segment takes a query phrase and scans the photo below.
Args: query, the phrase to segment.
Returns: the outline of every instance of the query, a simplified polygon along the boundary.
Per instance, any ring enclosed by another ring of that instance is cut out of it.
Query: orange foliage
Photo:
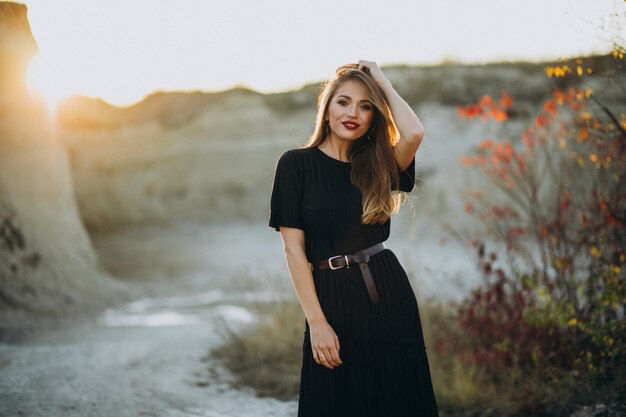
[[[518,218],[518,213],[510,207],[506,207],[502,206],[493,205],[489,208],[488,213],[492,216],[497,219],[510,218]]]
[[[504,109],[512,107],[512,98],[506,92],[502,92],[501,94],[501,98],[499,104],[502,109]]]
[[[479,155],[477,156],[467,156],[461,157],[461,163],[466,167],[470,167],[474,165],[484,165],[486,162],[486,157],[483,155]]]
[[[507,165],[510,161],[513,155],[513,149],[511,145],[511,144],[507,141],[503,143],[498,143],[496,146],[496,153],[499,162],[507,163]]]
[[[529,166],[535,156],[536,145],[543,146],[555,141],[556,150],[562,150],[575,159],[579,166],[583,168],[585,161],[590,161],[597,169],[610,167],[619,162],[614,156],[620,154],[620,150],[615,148],[619,143],[605,142],[603,132],[607,132],[607,126],[587,109],[587,99],[591,96],[592,90],[574,87],[566,89],[554,89],[532,124],[521,133],[521,150],[516,150],[509,140],[497,140],[486,138],[476,145],[477,155],[465,156],[460,159],[465,167],[477,166],[486,174],[495,180],[500,187],[511,189],[526,188]],[[507,119],[505,109],[512,106],[512,98],[504,92],[497,103],[488,95],[482,96],[477,103],[458,108],[460,116],[468,118],[480,117],[484,120],[491,117],[498,121]],[[465,212],[495,219],[503,219],[514,214],[493,206],[480,214],[472,203],[466,202]],[[598,212],[607,224],[616,225],[619,220],[615,218],[607,207],[607,203],[599,196],[595,196]],[[575,209],[572,192],[567,190],[561,195],[558,207],[561,213]],[[583,153],[577,152],[573,140],[580,142],[589,141],[595,148],[593,152]],[[557,120],[557,112],[568,110],[574,114],[575,123],[566,123],[562,120]],[[589,216],[580,211],[581,227],[588,228],[590,223]],[[549,238],[552,233],[549,227],[545,225],[538,231],[542,238]],[[626,115],[619,115],[619,125],[626,125]],[[515,230],[512,236],[523,231]]]
[[[581,221],[583,225],[584,229],[585,228],[589,227],[589,222],[587,218],[583,212],[581,212]]]
[[[491,148],[492,144],[493,146],[493,141],[490,139],[485,139],[479,144],[477,146],[479,150],[483,150]]]
[[[607,224],[611,225],[616,226],[620,224],[619,220],[614,217],[609,210],[605,200],[599,194],[595,193],[597,203],[600,209],[601,213],[602,213]]]
[[[483,107],[492,106],[493,106],[493,102],[490,96],[489,95],[485,95],[481,97],[479,101],[479,105]]]
[[[476,104],[471,104],[463,106],[457,106],[456,110],[461,118],[473,119],[479,116],[484,123],[490,117],[499,122],[505,121],[508,117],[505,109],[512,107],[512,99],[506,92],[502,92],[497,104],[489,95],[485,95],[480,98]]]
[[[540,113],[535,119],[535,126],[539,128],[542,128],[548,125],[549,124],[549,120],[548,116],[544,113]]]
[[[501,111],[496,111],[494,115],[493,113],[493,117],[499,122],[505,121],[507,119],[507,115],[505,112]]]
[[[565,95],[563,91],[559,89],[555,89],[552,94],[554,98],[558,103],[560,105],[562,105],[563,104],[565,99]]]
[[[548,111],[550,114],[555,115],[556,113],[557,108],[557,104],[555,99],[551,99],[544,103],[544,110]]]

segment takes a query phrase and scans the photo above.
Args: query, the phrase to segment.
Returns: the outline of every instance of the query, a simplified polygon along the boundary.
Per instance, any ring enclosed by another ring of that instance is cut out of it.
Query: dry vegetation
[[[296,302],[283,301],[272,305],[265,314],[261,324],[241,333],[236,332],[225,323],[220,327],[227,338],[227,342],[210,353],[222,361],[235,375],[235,386],[248,386],[254,388],[260,396],[268,396],[286,400],[294,399],[298,395],[304,324],[304,317],[300,305]]]

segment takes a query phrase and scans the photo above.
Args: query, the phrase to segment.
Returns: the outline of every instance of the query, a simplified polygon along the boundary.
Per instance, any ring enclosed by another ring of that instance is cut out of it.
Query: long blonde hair
[[[351,163],[351,182],[361,190],[363,198],[363,213],[361,219],[363,224],[385,223],[393,214],[397,213],[403,201],[403,192],[392,192],[392,184],[399,186],[399,168],[394,156],[393,148],[397,144],[399,136],[387,99],[384,93],[371,76],[367,67],[360,71],[357,64],[347,64],[338,68],[333,79],[325,81],[322,85],[322,90],[318,98],[315,128],[304,147],[314,147],[323,143],[330,134],[330,129],[324,123],[324,119],[336,90],[346,82],[355,81],[365,88],[374,107],[374,115],[370,129],[373,127],[373,132],[368,140],[367,134],[353,142],[347,155]]]

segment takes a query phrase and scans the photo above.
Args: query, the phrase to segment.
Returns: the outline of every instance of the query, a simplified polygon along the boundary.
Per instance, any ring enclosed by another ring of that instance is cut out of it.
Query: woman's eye
[[[345,103],[346,104],[348,103],[344,100],[340,100],[338,103],[342,105]]]
[[[365,110],[369,110],[372,108],[368,105],[365,105],[361,107]]]

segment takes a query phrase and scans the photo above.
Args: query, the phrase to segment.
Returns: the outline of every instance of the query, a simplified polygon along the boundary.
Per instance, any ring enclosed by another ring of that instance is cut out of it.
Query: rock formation
[[[10,316],[38,313],[55,316],[72,311],[103,306],[125,295],[125,287],[108,276],[98,267],[98,261],[77,209],[66,149],[58,139],[53,122],[43,101],[29,96],[26,80],[26,69],[31,58],[39,50],[30,29],[26,5],[10,2],[0,2],[0,301],[1,327],[11,326]]]

